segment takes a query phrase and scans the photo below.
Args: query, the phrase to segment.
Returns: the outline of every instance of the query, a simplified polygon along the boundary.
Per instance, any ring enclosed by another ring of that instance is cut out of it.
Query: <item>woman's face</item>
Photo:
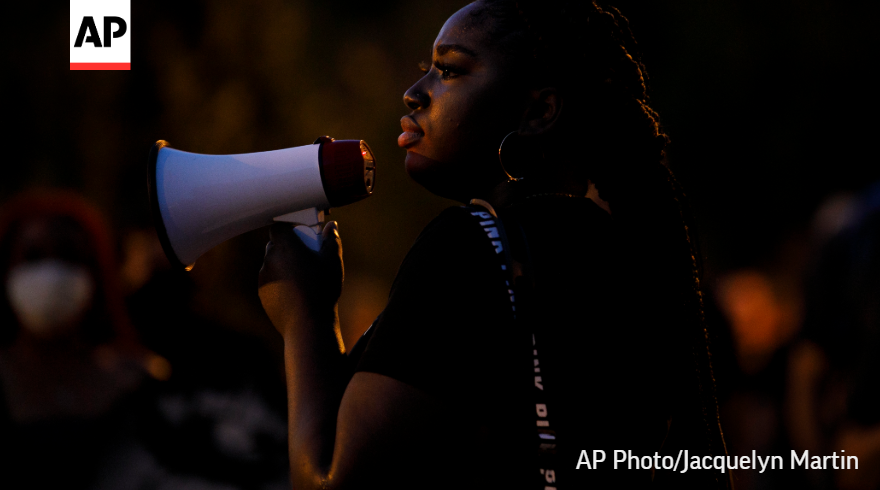
[[[506,178],[498,161],[498,148],[504,136],[518,128],[526,107],[526,90],[516,82],[516,76],[498,47],[492,44],[485,30],[469,16],[476,6],[472,3],[449,17],[434,42],[430,69],[404,95],[404,102],[412,111],[401,119],[403,131],[398,140],[399,145],[407,150],[405,168],[410,177],[433,193],[463,202],[475,197],[481,197]]]

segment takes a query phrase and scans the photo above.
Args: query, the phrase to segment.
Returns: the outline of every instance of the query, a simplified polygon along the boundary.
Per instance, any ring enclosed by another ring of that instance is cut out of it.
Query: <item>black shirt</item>
[[[663,397],[664,375],[656,357],[656,319],[652,317],[650,294],[646,296],[619,246],[614,220],[589,199],[550,195],[528,198],[499,212],[511,241],[514,258],[526,265],[526,276],[534,281],[531,297],[525,298],[541,352],[544,386],[554,396],[550,414],[559,435],[561,481],[580,484],[607,482],[632,488],[651,483],[650,471],[613,470],[613,450],[630,450],[635,454],[651,454],[660,449],[667,427]],[[534,458],[534,403],[530,401],[532,347],[520,324],[512,323],[508,295],[491,242],[468,208],[449,208],[426,227],[402,263],[385,309],[351,353],[358,358],[356,370],[383,374],[432,394],[456,420],[457,432],[446,451],[460,454],[460,471],[471,463],[480,469],[467,477],[495,488],[526,488],[538,470]],[[582,451],[605,450],[606,459],[597,470],[575,469]],[[462,447],[477,447],[474,454]]]

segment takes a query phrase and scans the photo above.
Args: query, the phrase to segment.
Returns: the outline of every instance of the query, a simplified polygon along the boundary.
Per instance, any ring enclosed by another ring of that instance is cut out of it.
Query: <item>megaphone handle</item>
[[[322,231],[320,225],[311,226],[301,225],[294,226],[294,232],[298,237],[307,247],[316,252],[319,251],[322,243],[322,237],[321,233]]]
[[[321,235],[323,230],[324,220],[324,211],[316,208],[311,208],[302,210],[275,217],[274,221],[290,222],[294,224],[294,232],[307,247],[314,251],[319,251],[322,243]]]

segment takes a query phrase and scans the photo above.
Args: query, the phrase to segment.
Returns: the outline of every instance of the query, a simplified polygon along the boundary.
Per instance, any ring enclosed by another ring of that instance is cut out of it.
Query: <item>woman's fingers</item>
[[[290,223],[275,223],[270,228],[270,240],[267,244],[263,264],[259,274],[258,285],[263,285],[276,280],[284,279],[294,273],[293,271],[296,267],[296,255],[301,255],[302,251],[297,246],[305,248],[296,236]]]
[[[324,227],[322,233],[322,241],[321,252],[325,257],[334,256],[339,256],[341,259],[342,251],[341,240],[338,229],[338,225],[336,221],[329,221]]]
[[[333,236],[338,239],[339,238],[338,223],[335,221],[329,221],[324,227],[322,233],[323,237],[326,238]]]
[[[283,222],[278,222],[270,226],[270,245],[278,246],[284,248],[291,248],[295,243],[299,241],[294,232],[294,228],[292,224]]]
[[[334,273],[339,275],[340,281],[344,278],[344,269],[342,257],[342,251],[341,238],[339,234],[338,225],[336,221],[331,221],[325,225],[322,234],[321,254],[324,259],[328,261],[330,266],[334,271]]]
[[[270,227],[270,241],[267,245],[263,265],[260,271],[258,284],[261,286],[273,281],[288,280],[315,292],[325,289],[338,297],[343,273],[342,256],[342,248],[336,221],[331,221],[324,226],[321,236],[322,243],[319,251],[314,251],[301,241],[290,223],[276,223]],[[319,283],[325,287],[316,287]]]

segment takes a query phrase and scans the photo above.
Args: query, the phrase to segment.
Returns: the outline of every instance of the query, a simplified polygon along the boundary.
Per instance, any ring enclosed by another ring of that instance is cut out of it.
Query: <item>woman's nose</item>
[[[419,88],[419,83],[416,83],[405,92],[404,97],[404,104],[412,110],[422,109],[427,108],[430,103],[430,99],[426,93]]]

